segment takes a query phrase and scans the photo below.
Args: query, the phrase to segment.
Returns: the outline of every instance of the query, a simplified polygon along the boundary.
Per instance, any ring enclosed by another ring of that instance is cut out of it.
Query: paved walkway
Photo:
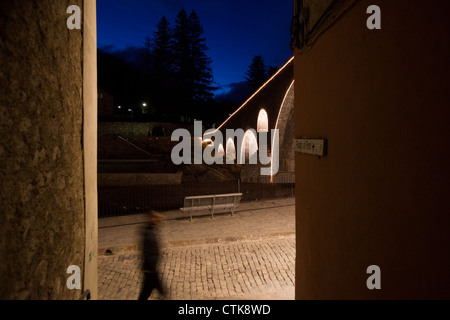
[[[167,220],[161,225],[159,233],[163,251],[160,267],[160,271],[164,286],[169,290],[166,299],[188,300],[213,299],[281,299],[286,300],[294,298],[295,240],[295,214],[293,198],[288,198],[255,202],[242,203],[235,215],[225,214],[215,215],[214,219],[208,216],[194,218],[193,223],[179,211],[163,212]],[[99,299],[136,299],[139,293],[142,277],[140,266],[142,259],[139,245],[141,229],[146,215],[131,216],[99,219]],[[150,299],[158,299],[158,293],[154,292]]]

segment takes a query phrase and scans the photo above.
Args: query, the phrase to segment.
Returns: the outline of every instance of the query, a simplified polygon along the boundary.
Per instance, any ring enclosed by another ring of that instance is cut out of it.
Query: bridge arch
[[[269,131],[268,116],[267,112],[265,109],[261,109],[258,115],[257,124],[257,132],[267,132]]]
[[[242,163],[257,164],[257,160],[258,144],[256,131],[254,129],[250,129],[245,132],[241,147],[241,159],[240,163]]]
[[[225,153],[226,157],[226,162],[229,163],[233,163],[236,158],[236,150],[234,142],[235,141],[231,138],[229,138],[226,143]]]

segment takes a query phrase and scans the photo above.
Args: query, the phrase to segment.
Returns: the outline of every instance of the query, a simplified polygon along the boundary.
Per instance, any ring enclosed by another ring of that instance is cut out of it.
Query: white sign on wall
[[[318,156],[325,156],[326,154],[326,140],[322,139],[295,139],[294,141],[294,145],[295,151],[304,154],[306,154]]]

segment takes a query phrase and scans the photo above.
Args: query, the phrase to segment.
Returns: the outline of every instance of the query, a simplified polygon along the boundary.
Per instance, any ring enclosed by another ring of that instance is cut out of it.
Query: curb
[[[295,201],[294,204],[292,198],[282,198],[278,199],[270,199],[258,202],[256,201],[242,202],[234,212],[236,214],[242,212],[262,210],[284,207],[295,206]],[[127,216],[110,217],[100,218],[99,221],[99,229],[106,228],[118,227],[126,225],[141,224],[147,222],[146,213],[141,213]],[[168,211],[161,211],[162,215],[166,215],[167,220],[180,220],[189,219],[189,215],[185,215],[179,210],[172,210]],[[230,215],[231,213],[227,212],[223,213],[215,213],[215,215]],[[210,214],[206,214],[203,216],[210,216]]]
[[[242,236],[229,236],[221,238],[192,239],[186,240],[176,240],[165,242],[161,249],[168,249],[180,247],[197,246],[213,244],[226,244],[241,241],[251,241],[272,240],[288,238],[292,238],[295,237],[295,232],[276,232],[278,233],[262,234],[258,234]],[[114,246],[110,246],[103,248],[98,248],[98,256],[106,256],[126,253],[137,252],[141,252],[141,245],[137,244],[131,244],[129,245]]]

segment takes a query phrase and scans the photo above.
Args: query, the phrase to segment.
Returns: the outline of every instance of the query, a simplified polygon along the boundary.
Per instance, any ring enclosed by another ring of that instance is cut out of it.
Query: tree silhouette
[[[151,83],[153,100],[159,110],[164,110],[165,112],[172,113],[176,111],[174,107],[175,102],[173,101],[171,92],[172,88],[174,70],[173,69],[173,58],[172,47],[173,45],[172,32],[170,28],[170,24],[166,17],[163,16],[158,24],[155,32],[153,32],[152,49],[152,60],[153,62],[151,74]]]
[[[147,36],[144,43],[144,48],[143,53],[141,58],[142,60],[142,66],[144,70],[145,77],[149,77],[151,69],[152,69],[152,60],[151,41],[151,37]]]
[[[157,26],[157,30],[153,34],[153,73],[159,76],[166,76],[173,72],[172,67],[173,59],[172,50],[172,37],[171,33],[170,24],[166,17],[163,16]]]
[[[269,78],[273,76],[277,71],[278,73],[279,67],[275,66],[269,66],[267,69],[267,78]]]
[[[200,23],[200,20],[195,11],[192,11],[189,17],[189,37],[190,37],[193,77],[194,88],[193,97],[194,101],[207,101],[211,99],[213,95],[212,92],[214,89],[212,86],[213,79],[212,70],[210,66],[213,60],[206,55],[208,48],[206,45],[206,40],[203,36],[204,32],[203,28]]]
[[[250,87],[254,92],[266,82],[268,78],[267,72],[267,68],[261,55],[257,55],[255,56],[254,56],[247,72],[246,73],[247,76],[246,79]]]
[[[216,88],[213,87],[213,75],[210,65],[212,61],[206,53],[208,49],[204,35],[204,30],[197,15],[194,10],[188,15],[185,10],[181,10],[176,18],[174,27],[171,28],[169,20],[163,16],[151,36],[146,37],[141,48],[127,48],[123,50],[115,50],[109,53],[105,50],[99,50],[99,87],[111,92],[117,104],[126,106],[125,110],[132,109],[136,119],[139,108],[143,106],[143,101],[147,104],[152,114],[139,115],[141,120],[155,119],[159,118],[169,121],[178,121],[182,118],[189,118],[206,119],[211,115],[207,112],[213,104],[213,93]],[[130,57],[129,52],[133,53]]]
[[[138,116],[139,110],[138,108],[140,100],[145,96],[144,81],[143,75],[129,63],[114,54],[99,49],[97,53],[98,57],[98,87],[110,93],[114,96],[114,102],[115,106],[122,106],[122,110],[132,109],[134,112],[134,116]]]
[[[177,16],[175,22],[175,27],[173,31],[173,46],[174,68],[175,78],[174,82],[177,89],[177,95],[180,114],[195,116],[201,115],[204,103],[210,101],[213,96],[213,77],[210,65],[212,61],[206,54],[207,49],[206,40],[203,36],[204,30],[200,23],[200,19],[193,10],[189,16],[185,10],[181,10]]]

